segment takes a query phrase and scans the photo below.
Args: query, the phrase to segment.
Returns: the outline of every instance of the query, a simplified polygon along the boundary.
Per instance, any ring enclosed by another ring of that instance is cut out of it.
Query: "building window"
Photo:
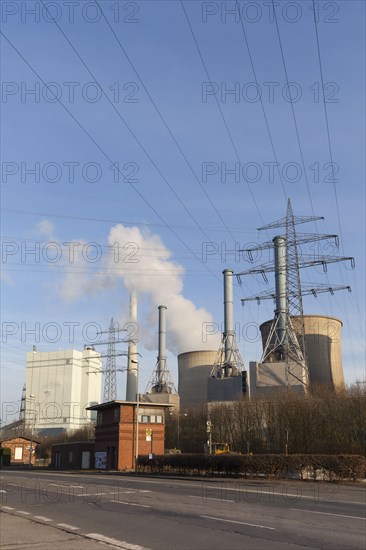
[[[97,426],[98,426],[102,425],[103,421],[103,411],[99,410],[97,413]]]
[[[87,411],[87,412],[89,415],[91,421],[95,422],[97,417],[97,411]],[[91,402],[90,402],[89,406],[93,406],[98,404],[97,402],[93,401]]]
[[[120,420],[120,408],[118,407],[116,408],[114,408],[114,422],[119,422]]]
[[[163,419],[162,415],[139,415],[138,418],[139,422],[142,423],[163,423]]]

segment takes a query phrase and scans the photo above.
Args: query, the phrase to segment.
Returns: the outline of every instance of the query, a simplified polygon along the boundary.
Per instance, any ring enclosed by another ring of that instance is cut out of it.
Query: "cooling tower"
[[[342,322],[336,318],[318,315],[304,315],[305,341],[306,350],[308,361],[310,384],[322,384],[334,388],[341,387],[344,383],[344,378],[342,365],[341,346],[341,336]],[[264,348],[272,322],[272,320],[264,322],[260,327],[262,338],[262,343]]]
[[[180,404],[181,410],[207,402],[207,380],[210,376],[217,354],[217,350],[206,350],[204,351],[194,351],[183,353],[178,356],[178,364],[179,382],[178,391],[180,398]]]

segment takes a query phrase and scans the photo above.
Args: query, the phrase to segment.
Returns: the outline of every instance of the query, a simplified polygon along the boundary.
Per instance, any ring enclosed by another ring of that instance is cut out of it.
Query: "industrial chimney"
[[[223,335],[225,351],[224,359],[225,365],[225,376],[229,376],[229,365],[230,365],[235,336],[234,329],[233,302],[233,271],[229,269],[223,270],[224,280],[224,330]]]
[[[159,313],[159,333],[158,346],[157,369],[157,378],[160,382],[161,389],[166,385],[166,312],[167,308],[163,305],[158,307]]]
[[[233,308],[234,304],[233,287],[233,278],[234,274],[231,269],[224,269],[223,274],[224,308],[224,328],[220,347],[217,354],[210,376],[207,381],[207,397],[209,402],[216,401],[231,401],[239,398],[246,393],[246,388],[247,384],[243,361],[237,345],[234,327],[234,319]]]
[[[167,367],[166,342],[166,315],[167,307],[163,305],[158,306],[159,314],[158,339],[158,353],[157,362],[151,378],[146,389],[146,393],[157,394],[178,394],[168,368]]]
[[[138,361],[137,344],[136,340],[131,339],[129,342],[128,351],[128,366],[127,370],[126,393],[126,401],[137,401],[138,385]],[[132,291],[130,297],[130,323],[134,329],[137,325],[137,296],[135,291]],[[134,330],[131,332],[134,334]]]

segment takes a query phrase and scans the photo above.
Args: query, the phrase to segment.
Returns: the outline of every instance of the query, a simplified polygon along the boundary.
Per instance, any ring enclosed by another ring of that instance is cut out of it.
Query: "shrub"
[[[145,456],[139,456],[138,467],[140,472],[171,473],[182,475],[241,476],[253,478],[258,476],[267,478],[284,479],[304,479],[309,478],[315,480],[321,479],[329,481],[355,481],[364,477],[366,469],[366,461],[363,456],[355,455],[313,455],[297,454],[286,456],[282,454],[245,455],[235,454],[208,455],[200,454],[177,454],[175,455],[157,455],[152,460]]]

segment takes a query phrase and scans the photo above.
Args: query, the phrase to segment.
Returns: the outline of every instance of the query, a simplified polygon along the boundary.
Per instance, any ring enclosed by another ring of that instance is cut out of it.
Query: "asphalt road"
[[[331,550],[364,549],[366,545],[365,522],[366,506],[366,487],[362,485],[337,485],[321,483],[218,480],[170,479],[153,477],[30,471],[4,471],[0,472],[0,489],[2,518],[8,513],[71,534],[81,540],[102,541],[115,547],[131,550],[149,549],[154,550],[264,550],[270,549],[293,550],[318,549]],[[20,533],[14,528],[13,543],[17,545]],[[58,548],[57,543],[50,543],[50,548]]]

